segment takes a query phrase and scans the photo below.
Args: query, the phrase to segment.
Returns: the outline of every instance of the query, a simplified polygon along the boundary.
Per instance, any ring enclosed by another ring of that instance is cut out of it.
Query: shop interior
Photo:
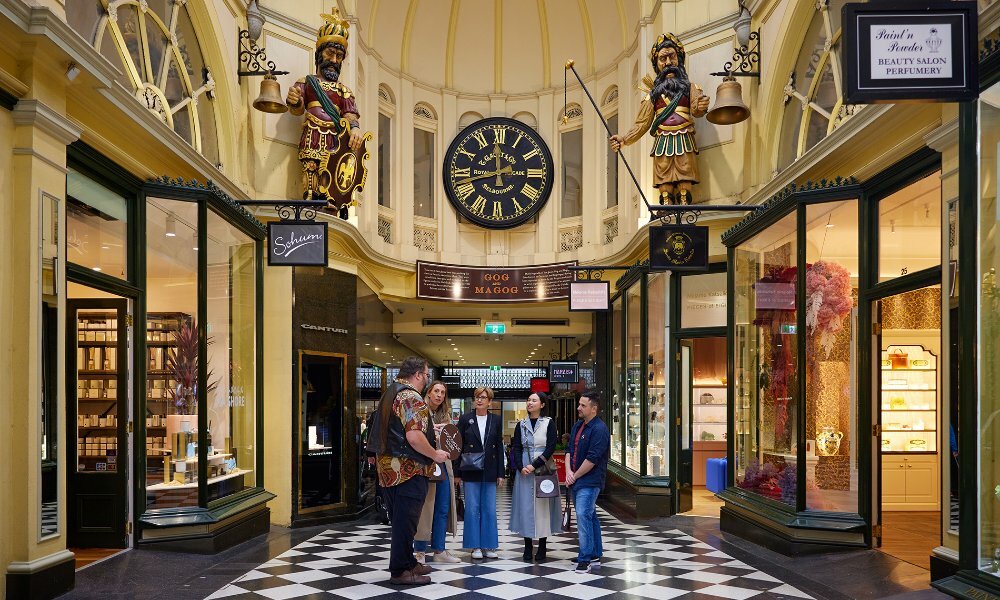
[[[725,469],[718,459],[725,459],[727,452],[728,425],[727,376],[727,341],[725,337],[707,337],[682,340],[679,345],[680,355],[680,375],[679,379],[681,420],[680,451],[679,456],[681,485],[690,484],[690,501],[683,497],[687,494],[682,491],[680,512],[687,515],[718,517],[722,502],[714,495],[724,487]],[[651,426],[662,431],[664,417],[661,411],[650,414]],[[710,486],[709,478],[714,478]]]

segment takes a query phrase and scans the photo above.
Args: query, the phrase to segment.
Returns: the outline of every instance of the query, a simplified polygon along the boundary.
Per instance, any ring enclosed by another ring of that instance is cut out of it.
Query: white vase
[[[844,433],[835,430],[832,426],[824,426],[816,437],[817,449],[817,453],[821,456],[832,456],[837,454]]]

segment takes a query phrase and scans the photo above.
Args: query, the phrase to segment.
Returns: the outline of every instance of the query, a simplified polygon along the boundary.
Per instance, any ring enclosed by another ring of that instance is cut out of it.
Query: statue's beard
[[[690,90],[690,83],[687,73],[683,66],[669,66],[660,71],[654,83],[652,94],[653,98],[658,98],[665,95],[670,101],[679,94],[688,94]],[[672,78],[667,76],[671,74],[675,75]]]
[[[325,61],[318,64],[318,69],[325,79],[332,82],[338,82],[341,69],[341,65],[331,61]]]

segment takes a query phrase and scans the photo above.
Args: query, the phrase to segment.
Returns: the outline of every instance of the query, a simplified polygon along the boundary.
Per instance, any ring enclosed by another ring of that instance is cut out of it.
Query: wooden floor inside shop
[[[931,550],[941,544],[941,515],[940,511],[924,512],[897,511],[899,512],[883,512],[883,534],[881,551],[894,557],[922,568],[929,570]]]
[[[125,551],[125,549],[84,548],[70,548],[69,550],[75,554],[75,569],[80,569],[93,563],[98,562]]]
[[[701,516],[718,518],[720,513],[720,509],[724,503],[720,499],[715,496],[714,492],[709,491],[703,486],[694,486],[692,489],[692,510],[681,514],[688,516]]]

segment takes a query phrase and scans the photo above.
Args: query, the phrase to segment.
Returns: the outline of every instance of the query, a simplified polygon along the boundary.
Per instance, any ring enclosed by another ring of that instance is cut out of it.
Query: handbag
[[[559,487],[558,476],[554,474],[548,474],[540,475],[536,474],[534,479],[535,487],[535,498],[554,498],[559,496]]]
[[[446,478],[445,474],[445,470],[442,464],[436,463],[433,466],[433,470],[429,476],[428,474],[428,481],[435,482],[444,481]]]
[[[481,451],[479,452],[467,452],[461,454],[460,470],[465,471],[484,471],[485,453]]]
[[[562,532],[573,532],[572,515],[571,493],[567,493],[565,502],[562,513]]]

